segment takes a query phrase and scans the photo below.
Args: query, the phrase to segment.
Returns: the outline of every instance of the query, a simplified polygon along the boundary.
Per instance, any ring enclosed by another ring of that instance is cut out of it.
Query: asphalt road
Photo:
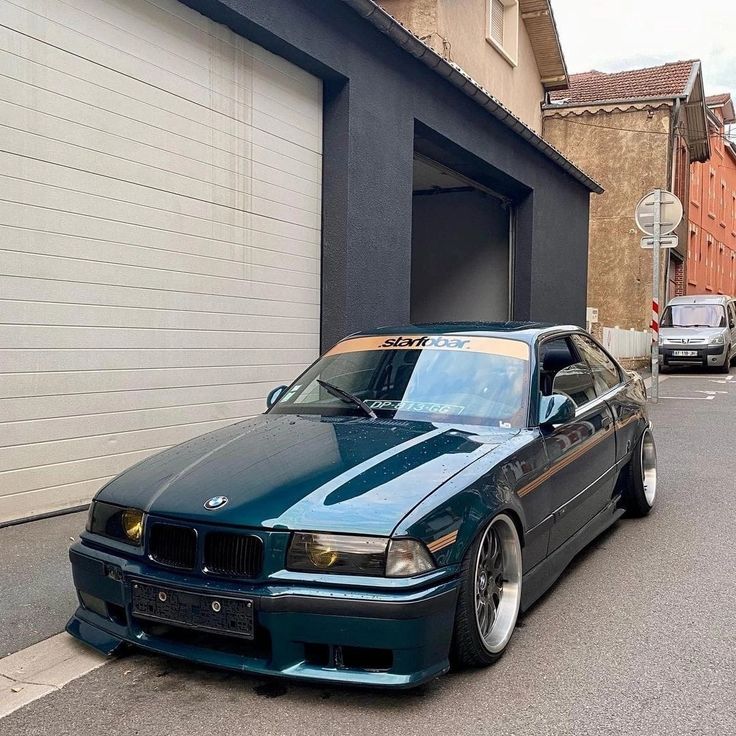
[[[505,657],[491,669],[447,675],[417,691],[386,693],[380,691],[297,685],[207,669],[154,656],[129,654],[0,720],[2,736],[79,734],[203,734],[439,734],[664,736],[686,734],[729,736],[736,733],[736,549],[733,543],[736,520],[736,432],[736,379],[726,384],[721,375],[676,376],[661,385],[662,401],[652,411],[659,453],[659,487],[657,507],[646,520],[623,520],[582,553],[549,593],[522,620]]]
[[[84,527],[87,513],[81,512],[8,527],[0,529],[0,657],[18,651],[62,630],[76,604],[76,595],[72,585],[70,567],[66,564],[68,547]]]

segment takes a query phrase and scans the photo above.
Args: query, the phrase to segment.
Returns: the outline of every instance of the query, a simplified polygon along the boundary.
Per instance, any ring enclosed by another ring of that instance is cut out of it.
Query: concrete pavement
[[[661,386],[662,403],[651,409],[659,450],[659,496],[656,508],[646,520],[623,520],[582,553],[549,593],[521,621],[506,657],[490,669],[448,675],[415,692],[389,693],[333,687],[303,686],[195,667],[187,663],[136,653],[126,655],[0,720],[2,736],[81,734],[274,734],[481,734],[658,736],[688,734],[727,736],[736,732],[736,707],[732,691],[736,676],[736,551],[732,541],[736,524],[736,457],[733,421],[736,416],[736,380],[706,373],[695,375],[672,374]],[[49,577],[68,576],[65,561],[58,561]]]

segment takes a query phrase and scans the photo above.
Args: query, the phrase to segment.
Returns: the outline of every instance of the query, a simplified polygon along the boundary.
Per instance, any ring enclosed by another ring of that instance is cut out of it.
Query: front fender
[[[409,536],[424,540],[439,566],[459,564],[478,533],[492,517],[504,511],[513,517],[519,530],[522,546],[527,525],[524,510],[505,469],[505,463],[516,448],[507,443],[473,463],[438,488],[413,509],[399,524],[394,531],[394,536]]]

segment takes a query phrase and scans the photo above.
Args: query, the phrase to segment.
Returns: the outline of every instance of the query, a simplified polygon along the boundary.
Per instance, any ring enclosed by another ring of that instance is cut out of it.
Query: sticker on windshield
[[[365,403],[371,408],[375,410],[405,411],[409,412],[454,415],[460,415],[465,410],[464,406],[446,404],[434,402],[424,402],[405,400],[365,400]]]
[[[460,352],[477,352],[506,357],[510,357],[525,361],[529,361],[529,346],[524,342],[517,340],[492,337],[478,337],[459,335],[393,335],[350,338],[338,343],[329,351],[327,355],[355,352],[385,350],[444,350]]]

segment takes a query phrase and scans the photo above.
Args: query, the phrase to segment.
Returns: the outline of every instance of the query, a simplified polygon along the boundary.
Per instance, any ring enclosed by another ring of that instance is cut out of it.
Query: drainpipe
[[[677,129],[677,125],[681,109],[681,98],[675,98],[674,105],[670,119],[670,126],[667,179],[669,183],[670,192],[674,190],[676,168],[674,165],[674,160],[675,145]]]
[[[679,157],[680,149],[675,147],[677,135],[677,127],[682,109],[682,100],[687,98],[681,97],[675,98],[670,119],[670,132],[668,144],[668,149],[667,179],[670,191],[674,193],[677,168],[675,160],[675,151]],[[668,300],[672,295],[667,293],[670,281],[670,266],[672,259],[667,251],[665,270],[665,294]],[[687,203],[688,196],[683,203],[684,219],[688,222]],[[687,238],[689,233],[686,226],[685,232]],[[686,259],[682,258],[684,262],[686,268]],[[684,248],[687,249],[687,241]]]

